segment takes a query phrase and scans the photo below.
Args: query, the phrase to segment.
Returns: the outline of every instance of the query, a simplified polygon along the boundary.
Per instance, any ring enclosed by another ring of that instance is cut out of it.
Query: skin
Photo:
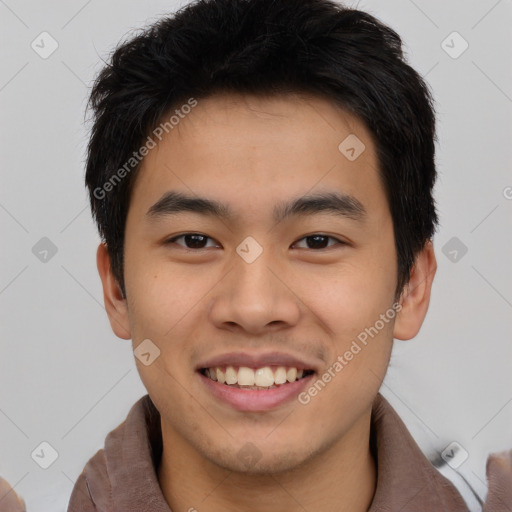
[[[306,406],[294,400],[269,411],[240,412],[212,397],[193,369],[206,358],[236,350],[258,352],[277,350],[306,355],[321,367],[320,376],[347,350],[358,334],[375,323],[396,302],[397,262],[391,214],[379,175],[375,148],[371,135],[360,120],[323,99],[305,95],[262,97],[231,95],[218,95],[198,101],[198,105],[145,157],[133,190],[126,225],[124,276],[127,296],[125,300],[112,273],[106,247],[101,244],[96,255],[112,330],[121,338],[132,339],[134,349],[147,337],[162,351],[149,367],[136,360],[140,377],[160,413],[164,448],[157,475],[166,501],[174,512],[240,510],[269,512],[296,509],[355,512],[368,510],[376,487],[376,464],[369,447],[371,407],[388,367],[394,337],[408,340],[417,334],[427,311],[436,264],[430,241],[417,256],[410,280],[399,299],[402,309]],[[336,191],[357,197],[367,212],[362,222],[324,212],[288,218],[276,224],[271,217],[275,204],[312,193]],[[230,221],[190,212],[150,219],[147,210],[170,189],[228,204],[238,216]],[[349,161],[337,147],[350,134],[356,134],[367,148],[355,161]],[[263,247],[262,255],[248,265],[234,249],[249,235]],[[165,245],[167,239],[190,232],[208,235],[206,248],[187,250],[184,238]],[[257,448],[260,459],[247,469],[237,454],[249,441]],[[317,233],[331,237],[326,248],[317,248],[304,238]]]
[[[18,495],[7,481],[0,476],[0,500],[1,510],[7,512],[26,512],[26,505],[23,499]]]

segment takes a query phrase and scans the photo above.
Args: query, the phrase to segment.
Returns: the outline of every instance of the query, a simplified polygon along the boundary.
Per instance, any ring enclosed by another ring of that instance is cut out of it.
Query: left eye
[[[305,241],[306,247],[300,247],[298,248],[317,249],[323,249],[330,246],[338,244],[343,244],[343,242],[333,237],[325,235],[318,234],[315,234],[304,237],[294,244],[297,247],[300,242]],[[334,241],[334,243],[329,243],[329,241]]]

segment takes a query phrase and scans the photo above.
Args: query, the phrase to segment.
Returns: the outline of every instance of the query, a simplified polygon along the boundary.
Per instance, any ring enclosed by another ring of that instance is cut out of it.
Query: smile
[[[296,367],[274,366],[266,366],[254,369],[244,366],[227,366],[223,367],[218,366],[214,367],[201,369],[202,374],[212,380],[223,384],[241,389],[256,390],[274,389],[282,385],[295,382],[313,373],[312,370],[297,369]]]
[[[266,366],[257,368],[229,366],[203,368],[196,373],[200,378],[207,391],[215,400],[236,410],[243,412],[262,412],[271,410],[283,404],[296,401],[299,394],[310,385],[315,374],[314,370],[299,369],[295,367],[281,366]]]

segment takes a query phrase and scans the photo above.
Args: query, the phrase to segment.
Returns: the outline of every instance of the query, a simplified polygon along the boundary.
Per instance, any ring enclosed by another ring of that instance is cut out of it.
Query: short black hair
[[[406,61],[399,34],[368,13],[349,8],[330,0],[196,0],[171,15],[162,18],[118,46],[95,80],[89,100],[93,123],[87,153],[86,183],[88,187],[92,211],[102,239],[107,245],[113,272],[125,297],[123,269],[124,233],[131,192],[141,157],[137,151],[155,128],[177,107],[220,93],[267,95],[293,93],[310,93],[339,105],[362,121],[372,134],[376,148],[380,174],[392,215],[397,256],[397,296],[408,281],[415,256],[433,236],[438,221],[432,193],[436,177],[435,160],[435,112],[433,99],[427,83]]]

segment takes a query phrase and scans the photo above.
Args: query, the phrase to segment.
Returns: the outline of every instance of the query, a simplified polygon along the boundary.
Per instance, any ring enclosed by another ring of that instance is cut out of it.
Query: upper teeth
[[[293,367],[286,367],[282,366],[274,367],[274,370],[269,366],[254,369],[242,366],[240,367],[229,366],[225,367],[215,367],[207,369],[206,375],[212,379],[227,384],[232,385],[268,387],[294,381],[302,378],[304,371]]]

